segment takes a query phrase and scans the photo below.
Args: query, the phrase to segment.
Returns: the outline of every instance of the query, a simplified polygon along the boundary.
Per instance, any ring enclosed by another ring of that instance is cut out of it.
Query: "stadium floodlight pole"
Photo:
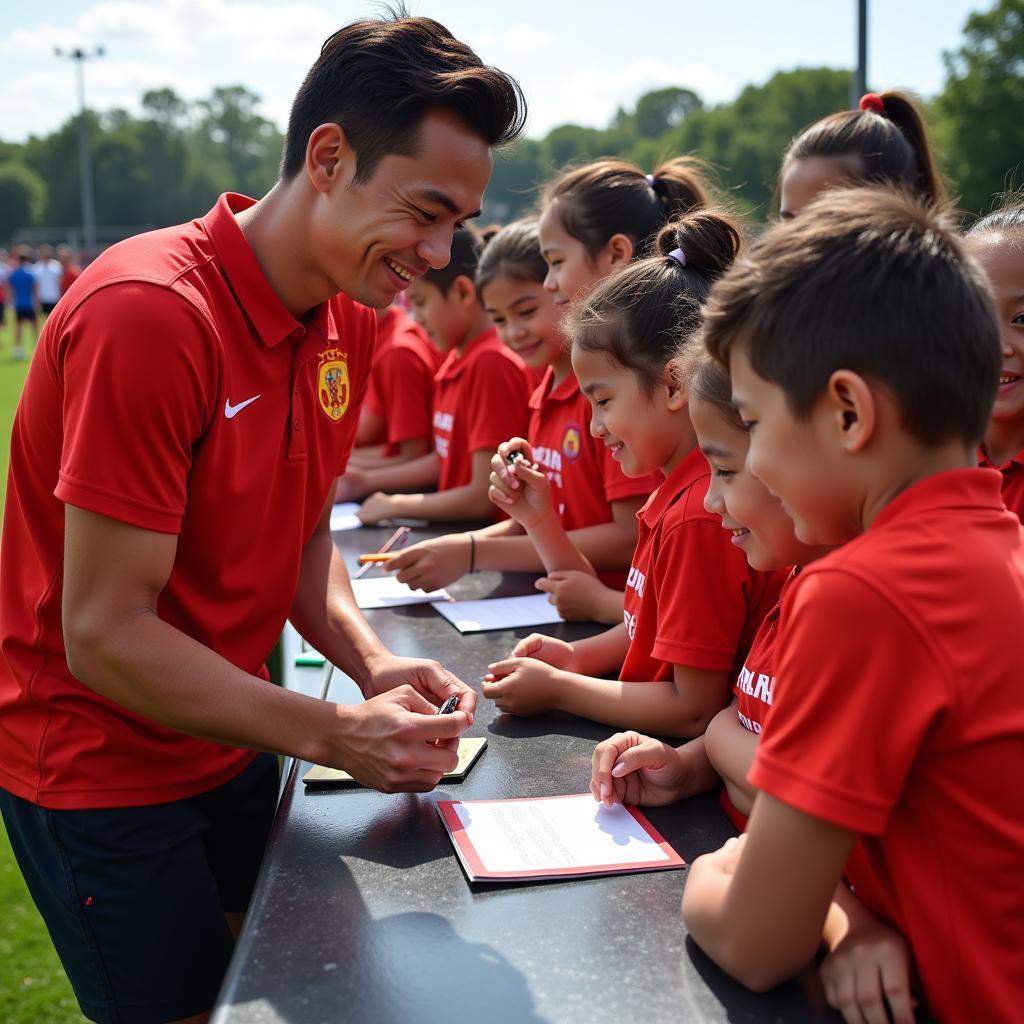
[[[860,99],[868,90],[867,79],[867,39],[868,17],[868,0],[856,0],[857,12],[857,66],[851,79],[851,109],[856,109]]]
[[[103,46],[97,46],[90,52],[79,47],[69,50],[55,48],[54,53],[56,57],[70,59],[75,64],[79,107],[79,121],[78,130],[83,243],[88,257],[95,255],[96,243],[96,231],[92,171],[85,97],[84,67],[85,61],[103,56],[105,52]]]

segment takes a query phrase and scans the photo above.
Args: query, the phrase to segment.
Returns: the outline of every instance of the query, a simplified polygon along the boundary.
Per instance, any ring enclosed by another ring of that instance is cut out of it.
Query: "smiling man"
[[[98,1021],[147,1022],[206,1019],[256,876],[277,794],[276,752],[344,768],[369,786],[388,791],[427,791],[455,764],[457,737],[472,722],[476,694],[436,663],[394,657],[357,610],[329,531],[330,494],[351,450],[374,347],[375,314],[425,271],[446,265],[454,229],[478,212],[491,169],[491,148],[518,136],[526,113],[518,85],[429,19],[402,17],[356,22],[330,37],[299,91],[290,118],[280,181],[259,201],[228,193],[199,221],[127,240],[105,253],[75,282],[43,333],[16,417],[0,558],[0,807],[21,868],[87,1016]],[[288,616],[313,646],[357,680],[368,700],[357,707],[318,701],[268,685],[264,661]],[[454,715],[434,714],[450,694],[461,698]]]

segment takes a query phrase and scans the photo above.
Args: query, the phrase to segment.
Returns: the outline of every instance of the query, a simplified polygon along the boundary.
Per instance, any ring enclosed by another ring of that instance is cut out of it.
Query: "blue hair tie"
[[[668,260],[676,262],[680,267],[685,268],[687,264],[685,254],[681,248],[676,248],[667,255]]]

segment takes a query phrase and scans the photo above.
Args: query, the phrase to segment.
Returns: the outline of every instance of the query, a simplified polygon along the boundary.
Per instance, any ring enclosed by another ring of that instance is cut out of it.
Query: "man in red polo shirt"
[[[393,656],[360,615],[328,528],[332,486],[349,456],[371,364],[378,309],[425,271],[446,265],[454,229],[477,212],[491,170],[490,148],[519,134],[524,114],[520,89],[432,20],[399,17],[353,24],[329,38],[298,94],[291,114],[280,182],[259,202],[229,193],[202,219],[126,241],[101,256],[72,286],[44,331],[16,416],[0,558],[0,808],[21,868],[86,1014],[96,1021],[204,1020],[213,1001],[256,875],[276,797],[276,752],[347,769],[366,785],[385,790],[427,791],[455,764],[457,736],[472,722],[476,694],[437,664]],[[286,619],[363,687],[365,704],[341,707],[268,685],[264,661]],[[435,707],[451,694],[462,700],[454,715],[437,716]]]

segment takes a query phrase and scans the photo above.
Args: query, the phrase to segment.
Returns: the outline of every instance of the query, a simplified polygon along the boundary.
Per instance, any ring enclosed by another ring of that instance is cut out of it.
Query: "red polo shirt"
[[[1002,495],[1007,508],[1024,521],[1024,451],[1019,452],[1006,463],[1001,466],[994,466],[988,458],[983,449],[979,449],[979,466],[986,468],[993,468],[1000,472],[1002,479]]]
[[[402,442],[420,439],[432,440],[431,419],[435,375],[442,361],[442,355],[430,339],[406,313],[397,306],[392,306],[378,323],[377,343],[370,383],[366,397],[366,408],[386,420],[385,456],[397,455]]]
[[[778,628],[783,600],[791,589],[798,572],[794,570],[786,580],[776,604],[761,623],[737,676],[733,689],[739,723],[751,733],[760,735],[773,702],[775,686],[775,655],[778,637]],[[720,791],[720,802],[730,819],[739,831],[745,831],[748,818],[732,804],[725,788]]]
[[[549,366],[542,382],[530,398],[531,417],[528,435],[534,459],[544,470],[552,485],[552,496],[564,528],[568,531],[612,521],[610,503],[623,499],[650,495],[664,479],[661,473],[634,478],[626,477],[606,446],[591,435],[589,427],[591,416],[590,403],[580,390],[576,376],[571,372],[557,387],[553,386],[554,371]]]
[[[283,628],[298,578],[301,553],[351,449],[370,366],[376,326],[374,313],[341,296],[314,310],[304,325],[293,318],[273,292],[233,215],[254,201],[229,193],[202,220],[132,238],[111,248],[88,268],[46,323],[15,418],[0,560],[0,785],[19,796],[50,808],[133,806],[177,800],[217,786],[243,769],[254,753],[186,737],[133,713],[90,690],[69,673],[62,642],[61,607],[65,503],[150,531],[177,535],[176,561],[157,605],[160,618],[247,672],[267,676],[263,662]]]
[[[511,437],[525,435],[528,419],[528,400],[526,368],[519,358],[502,344],[495,330],[491,328],[469,341],[462,351],[452,350],[444,360],[435,378],[433,426],[435,448],[440,458],[438,490],[442,491],[469,484],[472,474],[472,456],[476,451],[496,449],[497,445]]]
[[[750,568],[742,551],[733,544],[719,517],[705,511],[703,504],[710,478],[707,461],[696,447],[677,466],[638,513],[639,537],[625,592],[624,617],[631,641],[619,678],[625,681],[651,681],[673,679],[675,665],[699,669],[738,672],[758,627],[777,600],[787,572],[763,573]]]
[[[862,835],[847,865],[847,877],[863,901],[909,940],[932,1014],[942,1021],[1019,1021],[1024,1000],[1024,726],[1019,638],[1024,632],[1024,527],[1003,505],[997,473],[968,468],[936,474],[913,485],[890,502],[864,534],[802,570],[783,609],[776,666],[780,687],[749,778],[755,786],[801,811]]]

